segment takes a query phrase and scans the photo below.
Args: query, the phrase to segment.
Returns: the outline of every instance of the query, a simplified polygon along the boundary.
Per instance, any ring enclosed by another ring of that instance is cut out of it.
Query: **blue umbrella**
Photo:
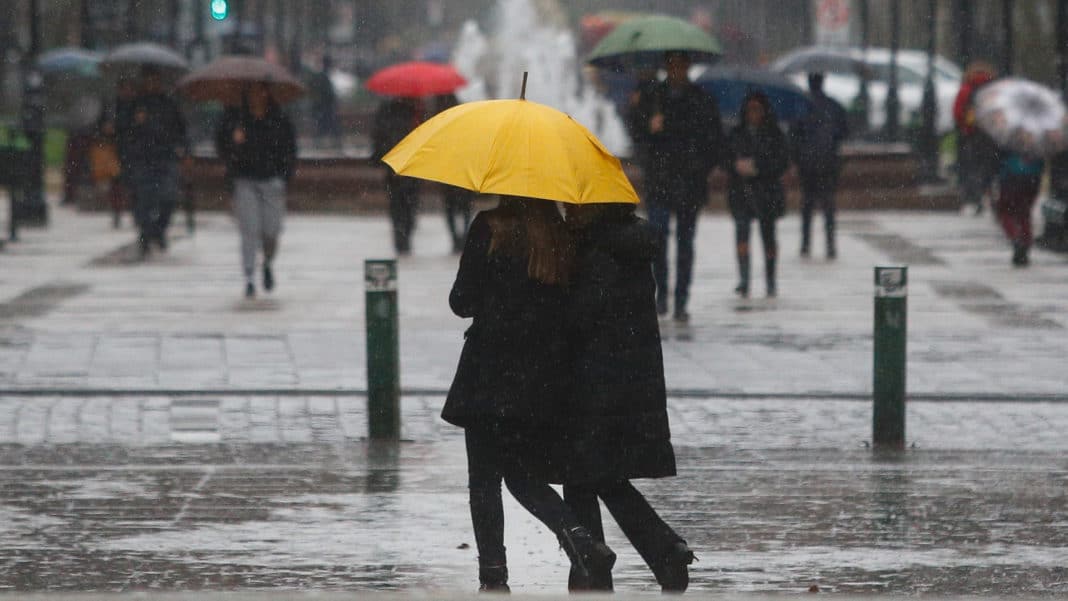
[[[91,78],[100,77],[99,68],[102,58],[100,54],[86,49],[73,47],[64,47],[47,51],[39,56],[36,64],[44,75],[78,75]]]
[[[771,105],[778,119],[782,121],[793,121],[805,115],[809,109],[811,102],[806,92],[782,74],[759,69],[739,67],[714,67],[707,70],[696,80],[696,84],[717,99],[721,114],[728,120],[736,119],[740,113],[744,99],[750,92],[759,91],[768,96]]]

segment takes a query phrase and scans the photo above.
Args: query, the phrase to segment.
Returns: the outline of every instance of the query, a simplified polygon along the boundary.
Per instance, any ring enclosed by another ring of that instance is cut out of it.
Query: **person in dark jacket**
[[[657,256],[659,235],[654,228],[634,214],[634,204],[567,205],[567,220],[575,235],[576,250],[566,314],[568,327],[570,402],[564,409],[566,459],[562,460],[565,499],[598,541],[604,538],[597,498],[603,501],[626,536],[651,569],[664,591],[684,591],[688,584],[688,566],[695,558],[684,540],[666,524],[629,480],[637,478],[662,478],[676,475],[676,460],[670,438],[662,354],[651,265]],[[592,571],[587,579],[573,571],[568,586],[573,590],[612,590],[611,571]]]
[[[997,179],[999,171],[999,159],[997,146],[993,139],[977,126],[975,104],[976,98],[981,89],[996,78],[995,68],[983,61],[975,61],[966,67],[961,86],[953,104],[953,113],[957,134],[958,159],[957,163],[961,208],[971,206],[974,215],[980,215],[983,210],[983,197],[991,192],[993,183]]]
[[[372,161],[379,162],[399,142],[423,121],[423,109],[420,100],[409,98],[393,98],[383,102],[375,113],[372,134]],[[420,186],[418,179],[397,175],[386,165],[386,188],[389,202],[395,250],[400,255],[411,254],[411,237],[415,228]]]
[[[462,251],[471,219],[471,209],[474,193],[461,187],[441,183],[444,209],[447,228],[453,242],[453,252],[458,253]],[[434,97],[433,109],[435,115],[458,105],[459,102],[455,94],[445,94]]]
[[[662,84],[649,82],[639,87],[627,118],[637,156],[641,162],[649,220],[660,238],[659,253],[654,263],[657,291],[657,312],[662,315],[668,313],[668,281],[667,246],[671,215],[676,216],[676,273],[674,299],[674,318],[682,323],[689,320],[687,309],[694,258],[694,240],[698,215],[708,198],[707,178],[710,172],[719,162],[723,135],[719,112],[716,100],[688,79],[689,57],[686,53],[669,52],[665,54],[667,78]]]
[[[474,318],[441,416],[448,422],[466,429],[470,503],[479,563],[479,575],[481,590],[507,590],[507,565],[503,536],[502,478],[515,498],[556,534],[578,574],[610,570],[616,557],[609,548],[592,537],[548,482],[556,479],[550,449],[556,445],[557,424],[566,400],[566,351],[562,318],[569,267],[569,244],[566,229],[554,204],[550,201],[505,197],[498,208],[479,213],[473,221],[449,300],[457,316]]]
[[[216,133],[216,152],[226,163],[228,177],[232,180],[234,210],[241,236],[241,250],[246,296],[251,298],[256,292],[254,278],[258,252],[263,253],[262,276],[263,289],[272,291],[275,285],[272,263],[277,251],[285,210],[287,184],[292,177],[296,156],[295,129],[286,114],[272,99],[269,88],[264,84],[254,84],[247,90],[242,108],[227,113]]]
[[[803,257],[809,257],[812,215],[815,208],[820,206],[824,215],[826,255],[830,260],[836,258],[835,228],[836,207],[835,196],[840,168],[839,147],[848,134],[847,112],[837,103],[823,92],[824,74],[812,72],[808,77],[808,81],[812,103],[808,112],[791,129],[793,157],[798,169],[802,191],[801,214],[801,229],[802,239],[800,253]]]
[[[1012,265],[1016,267],[1025,267],[1029,265],[1029,251],[1033,241],[1031,215],[1034,203],[1038,195],[1046,162],[1040,158],[1027,156],[1016,152],[1002,151],[998,178],[1000,191],[996,206],[997,216],[1006,235],[1013,247]]]
[[[764,249],[766,289],[767,296],[773,297],[777,295],[776,264],[778,252],[776,237],[776,220],[785,213],[785,199],[781,178],[788,166],[788,152],[786,139],[775,118],[766,95],[760,92],[752,92],[744,99],[740,123],[730,132],[727,143],[729,184],[728,191],[728,204],[735,223],[737,257],[739,272],[739,283],[735,290],[742,297],[748,297],[750,286],[750,239],[751,221],[758,220]]]
[[[139,243],[142,258],[148,254],[150,242],[155,241],[162,250],[167,248],[166,232],[180,193],[178,163],[190,156],[185,121],[175,101],[165,93],[160,72],[157,68],[147,66],[142,68],[139,94],[119,112],[117,126],[119,147],[127,182],[132,190],[135,218],[140,230]]]

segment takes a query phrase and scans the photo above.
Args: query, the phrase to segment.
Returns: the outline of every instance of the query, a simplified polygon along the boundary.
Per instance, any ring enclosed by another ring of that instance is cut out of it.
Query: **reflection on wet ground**
[[[693,566],[693,589],[709,591],[803,591],[816,582],[824,592],[1063,595],[1068,591],[1068,466],[1060,436],[1068,419],[1068,405],[913,404],[911,437],[923,444],[901,456],[875,456],[861,444],[870,415],[863,403],[702,400],[672,401],[680,477],[639,484],[668,521],[687,537],[701,560]],[[215,442],[182,439],[166,444],[126,444],[118,434],[110,441],[0,445],[0,590],[112,590],[290,588],[382,590],[422,588],[474,590],[475,554],[466,502],[465,460],[459,431],[432,427],[440,401],[405,404],[409,440],[397,445],[370,444],[328,415],[318,415],[319,435],[305,442],[255,442],[223,429]],[[507,534],[513,585],[521,592],[565,590],[566,560],[550,534],[509,501]],[[656,590],[650,575],[615,527],[609,526],[609,541],[620,553],[615,580],[620,591]],[[186,414],[173,426],[187,434],[198,420]],[[218,409],[208,404],[176,404],[179,412]]]

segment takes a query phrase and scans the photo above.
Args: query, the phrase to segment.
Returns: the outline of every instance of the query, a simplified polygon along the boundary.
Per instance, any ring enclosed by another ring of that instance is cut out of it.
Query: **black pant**
[[[389,200],[390,215],[393,228],[393,235],[395,248],[398,253],[408,253],[411,248],[411,236],[415,226],[416,216],[418,205],[419,181],[413,178],[399,176],[391,172],[386,175],[386,187]]]
[[[462,251],[471,219],[471,204],[473,193],[465,189],[449,185],[443,185],[443,201],[445,212],[446,223],[452,239],[454,251]]]
[[[648,204],[648,215],[650,224],[658,236],[659,247],[657,256],[654,262],[654,277],[656,282],[658,303],[665,304],[668,292],[668,243],[671,213],[676,214],[676,262],[675,311],[679,313],[684,312],[688,301],[694,261],[694,241],[700,206],[690,203],[673,210],[666,205]]]
[[[802,229],[802,249],[806,251],[810,248],[810,234],[813,211],[817,207],[821,207],[824,215],[826,242],[828,253],[835,250],[835,220],[836,208],[835,197],[838,175],[837,171],[815,172],[801,171],[799,175],[802,191],[801,213]]]
[[[685,541],[669,526],[665,523],[639,491],[627,479],[593,485],[581,485],[565,484],[564,497],[582,525],[587,528],[595,539],[604,541],[604,532],[597,498],[602,500],[626,537],[650,568],[657,564],[671,549],[674,544]]]
[[[767,216],[759,219],[759,228],[766,258],[775,258],[777,254],[776,225],[776,217]],[[741,253],[742,245],[745,245],[747,254],[750,239],[751,225],[751,220],[747,218],[735,218],[735,224],[736,242],[739,248],[739,253]]]
[[[502,448],[501,439],[509,434],[496,428],[467,428],[465,432],[469,477],[469,499],[473,525],[480,566],[506,565],[506,552],[504,544],[504,517],[501,487],[502,479],[514,498],[527,510],[558,536],[579,526],[578,518],[549,484],[539,480],[517,461],[511,461],[516,449]]]

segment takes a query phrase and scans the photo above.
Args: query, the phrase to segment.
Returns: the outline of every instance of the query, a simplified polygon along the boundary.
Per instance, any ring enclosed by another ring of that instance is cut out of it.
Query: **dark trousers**
[[[768,216],[758,220],[761,237],[766,258],[777,258],[776,218]],[[747,218],[740,219],[735,217],[735,225],[736,243],[740,254],[744,248],[746,254],[748,254],[751,232],[751,226],[752,220]]]
[[[395,249],[398,253],[408,253],[411,249],[411,237],[415,227],[418,204],[419,181],[413,178],[399,176],[391,172],[386,175],[386,188],[389,199],[389,206]]]
[[[465,432],[469,477],[469,498],[473,527],[480,565],[484,567],[506,565],[506,552],[504,544],[504,516],[501,488],[502,479],[518,503],[559,536],[579,526],[578,518],[549,484],[539,480],[521,467],[502,459],[510,456],[511,452],[500,445],[501,432],[495,429],[467,428]]]
[[[1002,179],[1000,185],[1000,193],[996,206],[998,218],[1006,235],[1012,243],[1025,247],[1030,247],[1033,241],[1031,214],[1032,208],[1038,194],[1040,185],[1040,177],[1011,177]]]
[[[675,290],[675,309],[676,313],[685,311],[689,296],[694,260],[694,241],[698,216],[700,211],[700,204],[686,203],[674,208],[668,205],[649,202],[648,208],[648,218],[658,237],[659,251],[653,265],[657,291],[658,304],[666,304],[669,274],[668,265],[668,243],[671,216],[674,212],[676,219],[676,267]]]
[[[162,239],[169,226],[172,214],[179,198],[179,174],[177,164],[135,166],[129,170],[129,181],[133,198],[133,212],[142,236],[145,240]]]
[[[443,185],[443,201],[445,213],[446,224],[452,239],[454,252],[459,252],[463,250],[471,217],[471,206],[473,193],[457,186]]]
[[[595,539],[605,541],[598,499],[603,500],[610,513],[632,545],[650,568],[659,562],[671,549],[675,543],[685,542],[656,512],[641,493],[627,479],[594,485],[578,485],[568,484],[564,486],[564,497],[581,524],[587,528]]]
[[[835,249],[835,221],[836,209],[835,194],[837,186],[838,175],[837,171],[827,171],[823,172],[811,171],[799,172],[802,191],[801,214],[802,239],[801,246],[803,251],[808,251],[810,247],[810,235],[813,212],[817,207],[822,208],[824,219],[826,246],[828,253],[833,253]]]

